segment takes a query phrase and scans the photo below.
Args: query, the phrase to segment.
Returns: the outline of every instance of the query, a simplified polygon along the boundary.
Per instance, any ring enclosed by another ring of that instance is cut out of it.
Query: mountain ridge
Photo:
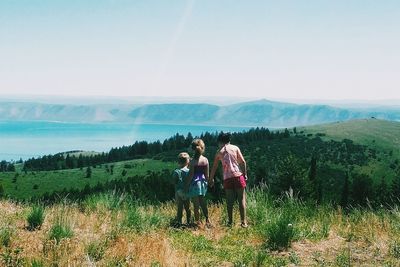
[[[115,122],[138,123],[183,124],[228,125],[251,126],[284,127],[302,126],[374,117],[394,121],[400,121],[400,107],[397,109],[392,107],[382,108],[359,109],[355,108],[341,108],[323,104],[298,104],[272,101],[265,99],[226,105],[220,105],[204,103],[175,103],[135,105],[131,104],[90,104],[86,105],[58,104],[49,104],[29,102],[0,102],[0,120],[31,121],[88,122]]]

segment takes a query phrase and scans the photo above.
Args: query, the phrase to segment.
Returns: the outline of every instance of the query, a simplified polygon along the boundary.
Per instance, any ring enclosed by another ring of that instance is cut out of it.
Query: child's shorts
[[[229,178],[224,180],[224,189],[231,189],[229,190],[245,188],[246,186],[246,181],[244,176],[242,175],[238,177]]]

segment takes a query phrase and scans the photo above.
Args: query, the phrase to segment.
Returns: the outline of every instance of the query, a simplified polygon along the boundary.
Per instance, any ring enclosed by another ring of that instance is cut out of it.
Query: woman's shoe
[[[244,222],[242,222],[241,225],[242,228],[248,228],[248,224]]]

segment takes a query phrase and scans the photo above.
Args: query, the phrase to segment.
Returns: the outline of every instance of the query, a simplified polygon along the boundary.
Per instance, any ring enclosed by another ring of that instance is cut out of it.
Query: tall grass
[[[142,204],[136,201],[132,201],[124,207],[125,216],[122,224],[128,229],[132,230],[139,233],[161,228],[165,228],[168,226],[170,219],[169,215],[163,212],[159,207]]]
[[[126,194],[118,192],[114,190],[107,193],[103,193],[90,195],[83,200],[80,204],[81,209],[86,212],[103,212],[107,210],[116,211],[123,207],[126,203],[130,201],[130,198]]]
[[[33,259],[31,262],[30,267],[43,267],[45,266],[43,262],[43,261],[37,259]]]
[[[280,199],[272,199],[266,186],[247,191],[249,228],[243,229],[238,226],[227,228],[221,219],[227,217],[224,213],[225,204],[210,204],[210,217],[214,224],[213,229],[170,228],[169,223],[175,216],[176,210],[172,202],[154,205],[136,201],[125,195],[114,193],[92,196],[79,203],[71,203],[59,204],[45,209],[47,219],[50,223],[48,231],[29,232],[21,227],[10,227],[10,225],[23,225],[27,219],[24,206],[12,205],[0,205],[1,212],[5,214],[0,220],[0,260],[3,265],[18,263],[27,266],[158,266],[171,266],[170,262],[176,260],[177,266],[217,266],[222,263],[231,266],[312,266],[317,264],[331,266],[347,266],[366,264],[396,266],[400,258],[400,211],[396,206],[389,210],[353,209],[346,213],[332,206],[318,206],[313,203],[305,203],[292,196],[285,196]],[[25,236],[36,246],[43,244],[43,250],[39,252],[28,245]],[[321,253],[320,247],[334,248]],[[235,206],[235,218],[239,217],[237,206]],[[286,250],[283,254],[274,250]],[[73,224],[79,218],[79,224]],[[23,250],[15,251],[20,246]],[[35,262],[31,259],[41,259]],[[357,258],[362,254],[362,259]]]
[[[269,190],[267,186],[264,185],[253,189],[247,192],[247,213],[249,220],[253,227],[259,227],[269,220],[270,214],[269,214],[272,210],[273,205],[273,201],[270,197]]]
[[[107,242],[98,240],[94,241],[92,241],[88,244],[86,245],[85,250],[86,253],[90,259],[92,261],[96,262],[102,259],[104,255],[105,249],[106,251]]]
[[[69,211],[64,206],[55,217],[55,219],[49,231],[48,235],[48,239],[53,240],[55,240],[56,244],[59,244],[61,240],[65,238],[69,238],[73,236],[73,231],[71,215]]]

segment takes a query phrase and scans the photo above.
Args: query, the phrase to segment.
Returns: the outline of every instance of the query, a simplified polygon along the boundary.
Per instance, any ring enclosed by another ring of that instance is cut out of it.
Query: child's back
[[[191,215],[189,204],[189,199],[186,194],[184,188],[185,190],[186,181],[189,174],[189,170],[188,166],[190,158],[188,154],[183,152],[178,155],[178,160],[179,168],[175,169],[173,173],[173,177],[175,189],[175,196],[177,208],[177,222],[180,226],[182,222],[182,216],[183,208],[185,208],[187,220],[189,224]]]
[[[175,183],[175,192],[182,191],[184,190],[186,178],[188,176],[189,172],[189,168],[187,166],[183,166],[185,167],[175,169],[174,171]]]

